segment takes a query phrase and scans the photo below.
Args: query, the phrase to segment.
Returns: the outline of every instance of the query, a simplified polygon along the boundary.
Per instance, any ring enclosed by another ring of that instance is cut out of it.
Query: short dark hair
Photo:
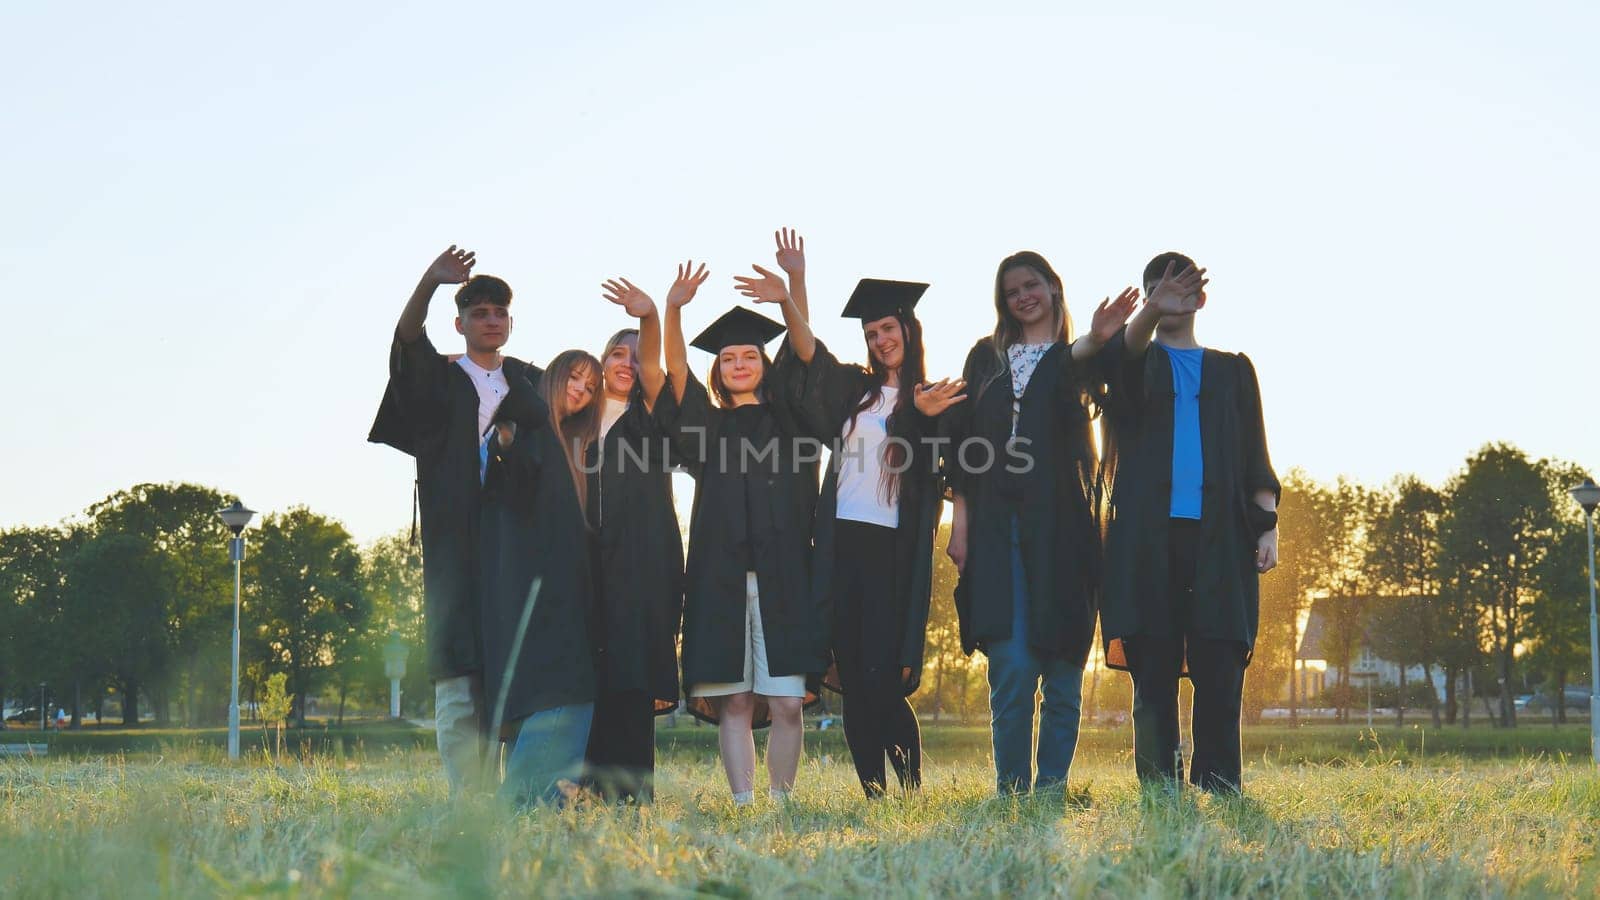
[[[1143,278],[1144,289],[1148,293],[1151,288],[1161,279],[1169,264],[1173,264],[1173,275],[1179,274],[1187,269],[1195,268],[1196,264],[1190,257],[1175,251],[1166,251],[1153,258],[1144,269]]]
[[[498,277],[487,275],[476,275],[467,280],[456,293],[455,300],[458,310],[464,310],[471,306],[484,303],[500,306],[509,306],[512,299],[512,291],[508,284]]]

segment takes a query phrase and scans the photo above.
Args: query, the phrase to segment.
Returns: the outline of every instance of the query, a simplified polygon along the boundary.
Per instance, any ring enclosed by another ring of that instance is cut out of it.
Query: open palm
[[[678,266],[676,279],[669,289],[666,301],[669,308],[681,308],[693,299],[699,287],[705,282],[709,275],[706,265],[702,263],[696,268],[691,259]]]
[[[928,417],[934,417],[967,398],[963,392],[966,382],[960,378],[954,381],[945,379],[933,384],[920,384],[915,387],[914,403],[919,412]]]
[[[805,267],[804,240],[796,230],[785,227],[774,234],[777,246],[776,261],[779,267],[790,276],[803,274]]]
[[[645,292],[624,278],[615,278],[602,283],[603,297],[610,302],[622,306],[630,316],[640,319],[647,317],[654,309],[654,302]]]
[[[1204,277],[1206,269],[1187,266],[1180,272],[1174,272],[1176,265],[1169,263],[1162,277],[1151,290],[1147,302],[1154,304],[1163,315],[1179,315],[1194,312],[1198,307],[1201,292],[1209,280]]]
[[[762,277],[735,276],[735,287],[743,295],[752,299],[758,303],[781,303],[790,297],[782,277],[757,265],[752,267]]]
[[[475,252],[459,249],[452,244],[448,249],[439,255],[428,268],[426,277],[440,284],[456,284],[466,282],[470,277],[472,268],[475,262]]]
[[[1091,336],[1097,344],[1102,345],[1111,339],[1132,314],[1136,306],[1139,294],[1135,288],[1128,287],[1113,300],[1109,297],[1101,303],[1094,313],[1091,325]]]

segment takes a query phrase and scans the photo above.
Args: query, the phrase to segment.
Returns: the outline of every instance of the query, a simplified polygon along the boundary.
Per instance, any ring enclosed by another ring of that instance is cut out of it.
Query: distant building
[[[1329,658],[1337,655],[1336,616],[1333,611],[1338,605],[1377,598],[1320,598],[1313,602],[1296,656],[1301,698],[1313,701],[1328,688],[1339,683],[1341,667]],[[1369,616],[1367,621],[1360,623],[1353,643],[1349,665],[1349,682],[1353,688],[1366,687],[1370,681],[1374,686],[1399,686],[1401,666],[1374,653],[1368,636],[1372,623]],[[1428,674],[1422,665],[1411,665],[1404,670],[1407,685],[1426,682]],[[1432,679],[1436,695],[1443,698],[1445,689],[1445,676],[1441,667],[1433,666]],[[1369,610],[1377,605],[1373,602],[1366,605]]]

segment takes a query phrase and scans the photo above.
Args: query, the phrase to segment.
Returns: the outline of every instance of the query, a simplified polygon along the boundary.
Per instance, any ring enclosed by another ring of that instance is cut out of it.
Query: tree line
[[[1399,697],[1420,696],[1435,723],[1470,723],[1475,696],[1502,726],[1516,725],[1515,695],[1537,685],[1555,694],[1554,720],[1565,720],[1564,688],[1588,681],[1587,548],[1582,513],[1567,492],[1585,476],[1575,464],[1529,457],[1514,446],[1497,442],[1478,450],[1441,486],[1403,475],[1377,488],[1344,478],[1323,484],[1294,469],[1284,478],[1279,520],[1281,561],[1261,582],[1260,634],[1246,684],[1246,716],[1255,719],[1267,708],[1287,706],[1292,720],[1307,704],[1292,673],[1312,603],[1325,615],[1322,655],[1340,676],[1328,692],[1347,719],[1352,698],[1348,669],[1364,643],[1385,660],[1426,671],[1425,685],[1401,686]],[[74,725],[115,695],[125,724],[138,722],[141,697],[149,700],[158,723],[200,726],[226,721],[233,588],[226,529],[214,513],[234,497],[193,484],[140,484],[92,505],[82,518],[53,527],[23,527],[0,532],[0,697],[30,705],[43,681],[54,705],[68,709]],[[302,724],[309,696],[333,700],[341,719],[348,701],[382,704],[387,692],[382,650],[394,633],[410,646],[404,690],[406,708],[425,715],[429,691],[422,650],[420,550],[404,531],[360,547],[339,522],[302,506],[268,516],[248,532],[241,648],[241,703],[245,707],[273,673],[284,673]],[[913,700],[923,714],[968,718],[987,710],[982,654],[962,655],[952,600],[956,571],[941,551],[936,560],[923,686]],[[1086,713],[1128,709],[1127,677],[1095,669],[1084,681]],[[1444,696],[1431,689],[1435,670],[1443,674]]]
[[[65,708],[75,728],[90,711],[101,722],[108,698],[116,699],[124,725],[136,725],[145,700],[159,725],[203,726],[225,723],[230,682],[234,571],[226,550],[229,532],[215,513],[236,498],[203,485],[139,484],[92,505],[81,518],[51,527],[21,527],[0,532],[0,696],[21,706],[38,705],[42,683],[49,709]],[[241,709],[247,719],[269,676],[282,671],[295,698],[294,717],[304,724],[307,697],[334,695],[340,719],[349,700],[382,703],[388,692],[382,651],[394,633],[410,646],[403,694],[414,711],[430,696],[422,651],[420,550],[402,532],[360,548],[340,523],[302,506],[266,516],[247,532],[241,628]]]

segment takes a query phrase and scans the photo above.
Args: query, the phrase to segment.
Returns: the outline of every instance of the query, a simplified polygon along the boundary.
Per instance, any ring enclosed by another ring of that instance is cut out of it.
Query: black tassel
[[[419,542],[418,535],[419,489],[418,482],[414,479],[413,488],[413,512],[410,537],[409,542],[412,547],[417,547]]]

